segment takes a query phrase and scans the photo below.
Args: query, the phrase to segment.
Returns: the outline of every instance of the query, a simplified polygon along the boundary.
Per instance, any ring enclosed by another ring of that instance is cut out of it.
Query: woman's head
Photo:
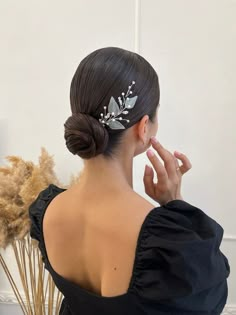
[[[101,154],[108,158],[116,155],[120,145],[126,136],[132,126],[136,126],[140,129],[148,120],[149,128],[155,133],[157,129],[157,122],[156,118],[160,95],[158,77],[152,66],[141,56],[136,53],[116,47],[108,47],[96,50],[84,58],[80,63],[72,79],[71,85],[70,96],[71,108],[72,114],[65,123],[65,137],[67,148],[74,154],[78,154],[81,158],[88,159]],[[124,117],[130,122],[124,122],[125,129],[111,129],[108,125],[104,125],[99,121],[101,113],[104,113],[104,106],[108,107],[111,97],[113,97],[118,103],[118,97],[122,97],[122,92],[126,93],[133,80],[135,83],[132,87],[132,96],[138,96],[135,105]]]

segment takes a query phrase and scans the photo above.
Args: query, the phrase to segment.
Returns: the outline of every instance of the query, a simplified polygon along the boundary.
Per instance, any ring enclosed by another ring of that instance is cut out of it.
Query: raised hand
[[[151,140],[152,146],[156,151],[160,157],[164,162],[164,167],[162,164],[158,156],[154,152],[153,150],[147,150],[147,155],[153,167],[148,166],[146,165],[143,178],[146,194],[161,205],[163,205],[172,200],[183,199],[181,195],[181,183],[182,175],[188,171],[192,166],[188,158],[183,154],[176,151],[173,154],[167,150],[157,141],[155,137],[152,137]],[[157,184],[153,182],[154,175],[154,171],[156,172],[158,181]],[[183,163],[180,167],[178,159]]]

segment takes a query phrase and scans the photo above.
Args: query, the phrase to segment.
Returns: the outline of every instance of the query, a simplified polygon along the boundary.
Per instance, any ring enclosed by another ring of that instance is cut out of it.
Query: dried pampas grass
[[[30,238],[29,232],[30,228],[30,221],[28,213],[28,209],[32,202],[37,198],[38,194],[50,184],[54,184],[62,188],[68,188],[60,183],[54,171],[54,160],[43,147],[37,165],[30,161],[24,161],[21,157],[15,156],[9,156],[5,158],[11,165],[0,168],[0,249],[6,249],[9,245],[13,249],[21,280],[24,291],[26,302],[20,294],[8,267],[0,253],[0,263],[9,281],[24,314],[31,315],[38,315],[53,314],[53,310],[55,310],[54,314],[58,314],[63,295],[57,290],[50,274],[45,270],[40,251],[36,240]],[[72,176],[70,186],[78,182],[79,176]],[[46,302],[48,307],[46,312]]]
[[[5,248],[16,239],[22,239],[29,232],[30,224],[28,213],[28,209],[30,205],[38,195],[40,191],[47,187],[49,184],[53,183],[56,185],[62,186],[57,178],[53,169],[54,163],[52,156],[51,157],[43,147],[42,147],[38,165],[35,165],[33,162],[25,161],[21,158],[16,156],[10,156],[6,157],[11,166],[1,167],[0,170],[0,247]]]

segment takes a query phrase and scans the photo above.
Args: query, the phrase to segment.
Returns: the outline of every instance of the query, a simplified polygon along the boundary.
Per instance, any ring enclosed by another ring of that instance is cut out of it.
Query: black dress
[[[218,223],[199,209],[182,200],[174,200],[161,207],[157,206],[150,211],[145,218],[138,236],[132,275],[127,293],[112,297],[103,297],[87,290],[72,282],[67,280],[54,271],[47,257],[42,230],[42,220],[48,205],[54,197],[65,190],[52,184],[43,190],[29,208],[29,214],[32,223],[30,233],[31,237],[39,240],[39,246],[45,266],[52,276],[56,285],[64,296],[59,314],[64,315],[149,315],[220,315],[226,303],[228,294],[227,278],[230,272],[230,267],[227,259],[219,249],[222,239],[224,230]]]

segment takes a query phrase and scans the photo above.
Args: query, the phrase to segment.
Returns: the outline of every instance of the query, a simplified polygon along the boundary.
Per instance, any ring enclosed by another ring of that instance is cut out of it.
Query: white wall
[[[82,165],[81,160],[71,155],[64,146],[63,131],[63,123],[70,114],[69,99],[69,88],[72,76],[80,60],[93,50],[107,46],[116,46],[135,51],[144,56],[155,68],[159,74],[161,89],[161,104],[159,119],[159,139],[170,150],[179,150],[186,153],[192,161],[193,167],[190,173],[185,176],[183,183],[183,194],[186,200],[201,208],[223,226],[225,233],[221,249],[228,257],[231,267],[228,304],[236,307],[236,244],[234,194],[236,170],[235,158],[236,154],[236,134],[234,125],[236,114],[235,78],[236,68],[235,56],[236,52],[236,0],[121,0],[117,1],[107,0],[94,1],[90,0],[51,1],[9,0],[0,2],[0,144],[0,162],[3,163],[3,157],[7,155],[20,155],[26,159],[36,161],[40,152],[40,147],[44,146],[55,157],[57,173],[62,181],[67,182],[71,174],[79,171]],[[142,180],[144,165],[147,159],[144,153],[135,159],[135,190],[144,196]],[[11,294],[11,290],[0,268],[0,299],[3,303]],[[12,261],[12,254],[9,249],[4,255],[17,278],[17,272]],[[10,306],[0,304],[0,314],[16,314]]]

